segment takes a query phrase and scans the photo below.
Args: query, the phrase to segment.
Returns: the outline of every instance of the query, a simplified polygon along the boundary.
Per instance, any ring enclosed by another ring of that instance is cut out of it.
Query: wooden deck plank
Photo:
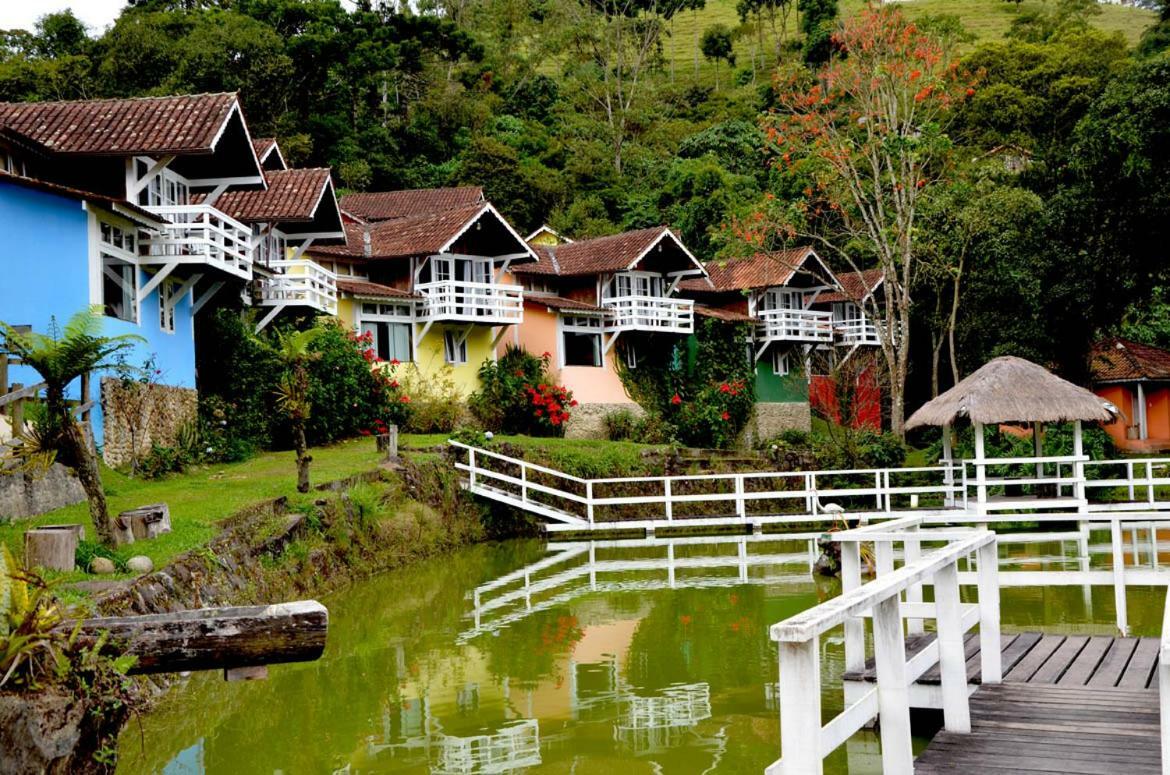
[[[1065,635],[1044,635],[1040,640],[1012,670],[1005,673],[1004,681],[1028,682],[1032,677],[1056,651],[1065,640]]]
[[[1148,688],[1156,664],[1160,647],[1160,640],[1156,638],[1145,637],[1140,639],[1132,657],[1117,686],[1125,688]]]
[[[1134,638],[1115,638],[1102,662],[1088,682],[1088,687],[1113,687],[1117,685],[1139,641]]]
[[[965,662],[970,660],[980,652],[980,643],[977,633],[969,633],[966,637],[964,645],[964,650]],[[920,677],[918,682],[924,684],[941,684],[941,667],[937,662],[933,667],[929,669]]]
[[[1071,666],[1079,654],[1089,642],[1088,636],[1075,636],[1068,636],[1060,646],[1036,673],[1030,679],[1031,683],[1055,684]]]
[[[1057,684],[1061,686],[1082,686],[1086,685],[1101,663],[1114,638],[1110,636],[1092,636],[1086,645],[1066,672],[1058,679]]]
[[[1012,670],[1042,638],[1042,633],[1030,632],[1019,634],[1010,645],[1004,648],[1001,655],[1001,669],[1004,676]]]

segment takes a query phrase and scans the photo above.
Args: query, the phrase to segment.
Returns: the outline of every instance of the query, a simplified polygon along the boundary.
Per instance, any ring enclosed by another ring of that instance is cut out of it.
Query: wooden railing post
[[[469,489],[474,490],[476,483],[476,462],[475,455],[476,451],[474,447],[468,447],[469,459]],[[523,469],[523,464],[521,461],[521,466]]]
[[[664,486],[664,508],[665,518],[668,522],[673,520],[672,497],[672,486],[671,481],[668,477],[663,480]]]
[[[8,388],[9,355],[0,351],[0,397],[9,393]]]
[[[1155,504],[1155,491],[1153,481],[1153,465],[1152,461],[1146,461],[1146,468],[1147,492],[1147,503],[1151,505]]]
[[[961,614],[957,563],[951,563],[938,570],[934,578],[935,600],[941,682],[945,728],[949,731],[963,733],[971,732],[971,727],[967,688],[963,633]]]
[[[1110,520],[1111,528],[1112,558],[1114,591],[1116,614],[1116,623],[1121,635],[1125,637],[1128,633],[1127,600],[1125,581],[1125,564],[1123,540],[1120,518],[1114,517]]]
[[[528,500],[527,471],[527,467],[522,465],[521,468],[521,479],[522,483],[521,488],[521,501],[526,504]]]
[[[977,586],[980,622],[981,681],[983,685],[1000,683],[1002,679],[1002,663],[1000,629],[1000,603],[998,569],[998,547],[996,541],[977,549]]]
[[[591,480],[586,482],[586,493],[587,519],[591,527],[594,523],[593,483]]]
[[[911,565],[917,562],[921,556],[921,540],[917,537],[918,529],[917,525],[907,529],[907,536],[904,542],[904,565]],[[923,600],[922,586],[919,582],[907,588],[906,593],[906,602],[919,603]],[[924,632],[924,623],[922,619],[910,618],[907,622],[907,634],[920,634]]]
[[[865,669],[865,624],[863,619],[856,617],[849,617],[844,624],[845,671],[860,672]],[[839,542],[841,557],[841,578],[843,595],[861,586],[860,541],[844,540]]]
[[[24,399],[19,399],[12,403],[10,413],[11,431],[14,437],[20,434],[23,430],[24,416]],[[17,392],[24,387],[22,383],[13,383],[11,392]]]
[[[913,773],[912,739],[910,721],[909,694],[906,677],[905,648],[899,599],[896,594],[876,604],[873,610],[874,647],[880,723],[883,773]]]
[[[823,772],[821,711],[820,663],[817,637],[801,642],[779,642],[779,699],[781,708],[789,708],[790,712],[780,714],[781,741],[784,775],[819,775]],[[790,711],[799,708],[799,713]]]
[[[736,506],[737,516],[742,519],[746,519],[746,503],[744,497],[744,480],[742,475],[736,475],[734,479],[735,484]]]

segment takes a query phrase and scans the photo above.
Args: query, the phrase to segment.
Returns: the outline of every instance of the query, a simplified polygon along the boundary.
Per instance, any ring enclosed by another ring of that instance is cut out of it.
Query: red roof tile
[[[880,285],[884,278],[883,270],[876,268],[857,272],[849,272],[837,274],[836,278],[842,290],[823,293],[816,297],[814,304],[849,301],[860,302]]]
[[[1170,381],[1170,352],[1162,349],[1118,338],[1110,338],[1094,344],[1091,350],[1090,370],[1095,382],[1137,381],[1141,380],[1158,381]]]
[[[745,323],[752,323],[757,322],[757,319],[743,312],[736,310],[711,306],[696,304],[694,308],[695,314],[728,322]]]
[[[148,221],[159,224],[169,223],[167,219],[153,213],[138,205],[125,200],[91,192],[34,178],[16,175],[0,170],[0,182],[6,182],[51,193],[57,194],[78,200],[96,202],[111,208],[123,208],[132,212],[137,216]]]
[[[339,291],[350,293],[356,297],[397,299],[412,300],[420,297],[406,291],[396,288],[363,280],[345,279],[338,277],[336,281],[336,285]]]
[[[514,268],[517,273],[540,274],[553,274],[561,276],[573,276],[590,275],[626,270],[667,233],[674,234],[665,227],[655,227],[553,246],[540,246],[538,250],[539,262]],[[680,246],[682,241],[675,238]]]
[[[238,190],[225,192],[215,202],[216,208],[243,222],[312,222],[318,204],[330,181],[330,170],[326,168],[305,169],[277,170],[265,172],[268,186],[266,190],[242,191]]]
[[[264,138],[253,138],[252,142],[254,151],[258,159],[263,161],[265,154],[277,148],[277,142],[275,137],[266,137]]]
[[[353,193],[342,197],[340,204],[343,211],[368,221],[378,221],[434,214],[440,211],[464,208],[484,203],[483,189],[479,187],[457,187],[381,192]]]
[[[525,301],[545,306],[550,309],[563,312],[602,313],[610,314],[610,310],[585,302],[558,296],[526,294]]]
[[[698,292],[722,292],[782,286],[787,284],[810,256],[816,255],[808,246],[780,251],[760,252],[746,258],[735,258],[720,262],[711,261],[705,264],[710,282],[704,279],[687,280],[680,283],[680,289]]]
[[[60,154],[118,155],[210,152],[238,99],[234,93],[60,102],[0,103],[0,125],[5,125]]]

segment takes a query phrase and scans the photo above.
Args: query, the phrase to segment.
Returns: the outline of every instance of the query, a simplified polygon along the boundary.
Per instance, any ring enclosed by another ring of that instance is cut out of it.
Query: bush
[[[387,381],[370,350],[370,339],[351,332],[334,319],[328,318],[317,324],[323,330],[310,347],[319,356],[309,364],[311,412],[307,422],[306,433],[310,445],[318,445],[357,435],[363,429],[370,428],[376,420],[394,419],[396,408],[392,403]],[[280,419],[281,428],[286,424]]]
[[[398,382],[399,397],[397,403],[409,406],[409,411],[402,414],[402,429],[412,433],[449,433],[453,431],[464,411],[464,398],[455,385],[452,367],[446,366],[435,375],[425,375],[413,364],[401,364],[401,372],[391,380]]]
[[[482,387],[469,398],[469,408],[486,431],[539,436],[560,436],[576,402],[569,390],[556,384],[550,369],[551,354],[547,353],[538,358],[522,348],[509,345],[498,360],[485,360],[478,371]]]
[[[636,438],[636,429],[639,421],[632,411],[623,409],[606,414],[603,418],[603,423],[606,433],[606,438],[611,441],[622,441]]]

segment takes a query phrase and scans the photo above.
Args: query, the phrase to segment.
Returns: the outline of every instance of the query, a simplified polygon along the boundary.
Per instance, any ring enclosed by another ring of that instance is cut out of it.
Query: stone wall
[[[606,434],[604,419],[608,414],[624,410],[631,412],[635,417],[642,417],[645,413],[642,407],[635,403],[583,403],[573,409],[570,418],[565,428],[565,437],[583,439],[604,439]]]
[[[104,378],[101,383],[101,400],[103,423],[103,457],[107,465],[115,467],[129,464],[136,451],[139,459],[149,453],[153,445],[174,446],[180,430],[184,425],[194,421],[197,415],[197,392],[193,389],[135,382],[126,388],[118,379]]]
[[[811,412],[809,402],[790,402],[778,403],[762,402],[756,404],[753,416],[745,428],[741,438],[743,446],[751,447],[786,430],[797,430],[808,432],[811,427]]]
[[[0,472],[0,519],[21,519],[41,514],[55,509],[85,501],[85,493],[76,477],[62,465],[54,464],[45,475],[35,476],[29,474]]]

